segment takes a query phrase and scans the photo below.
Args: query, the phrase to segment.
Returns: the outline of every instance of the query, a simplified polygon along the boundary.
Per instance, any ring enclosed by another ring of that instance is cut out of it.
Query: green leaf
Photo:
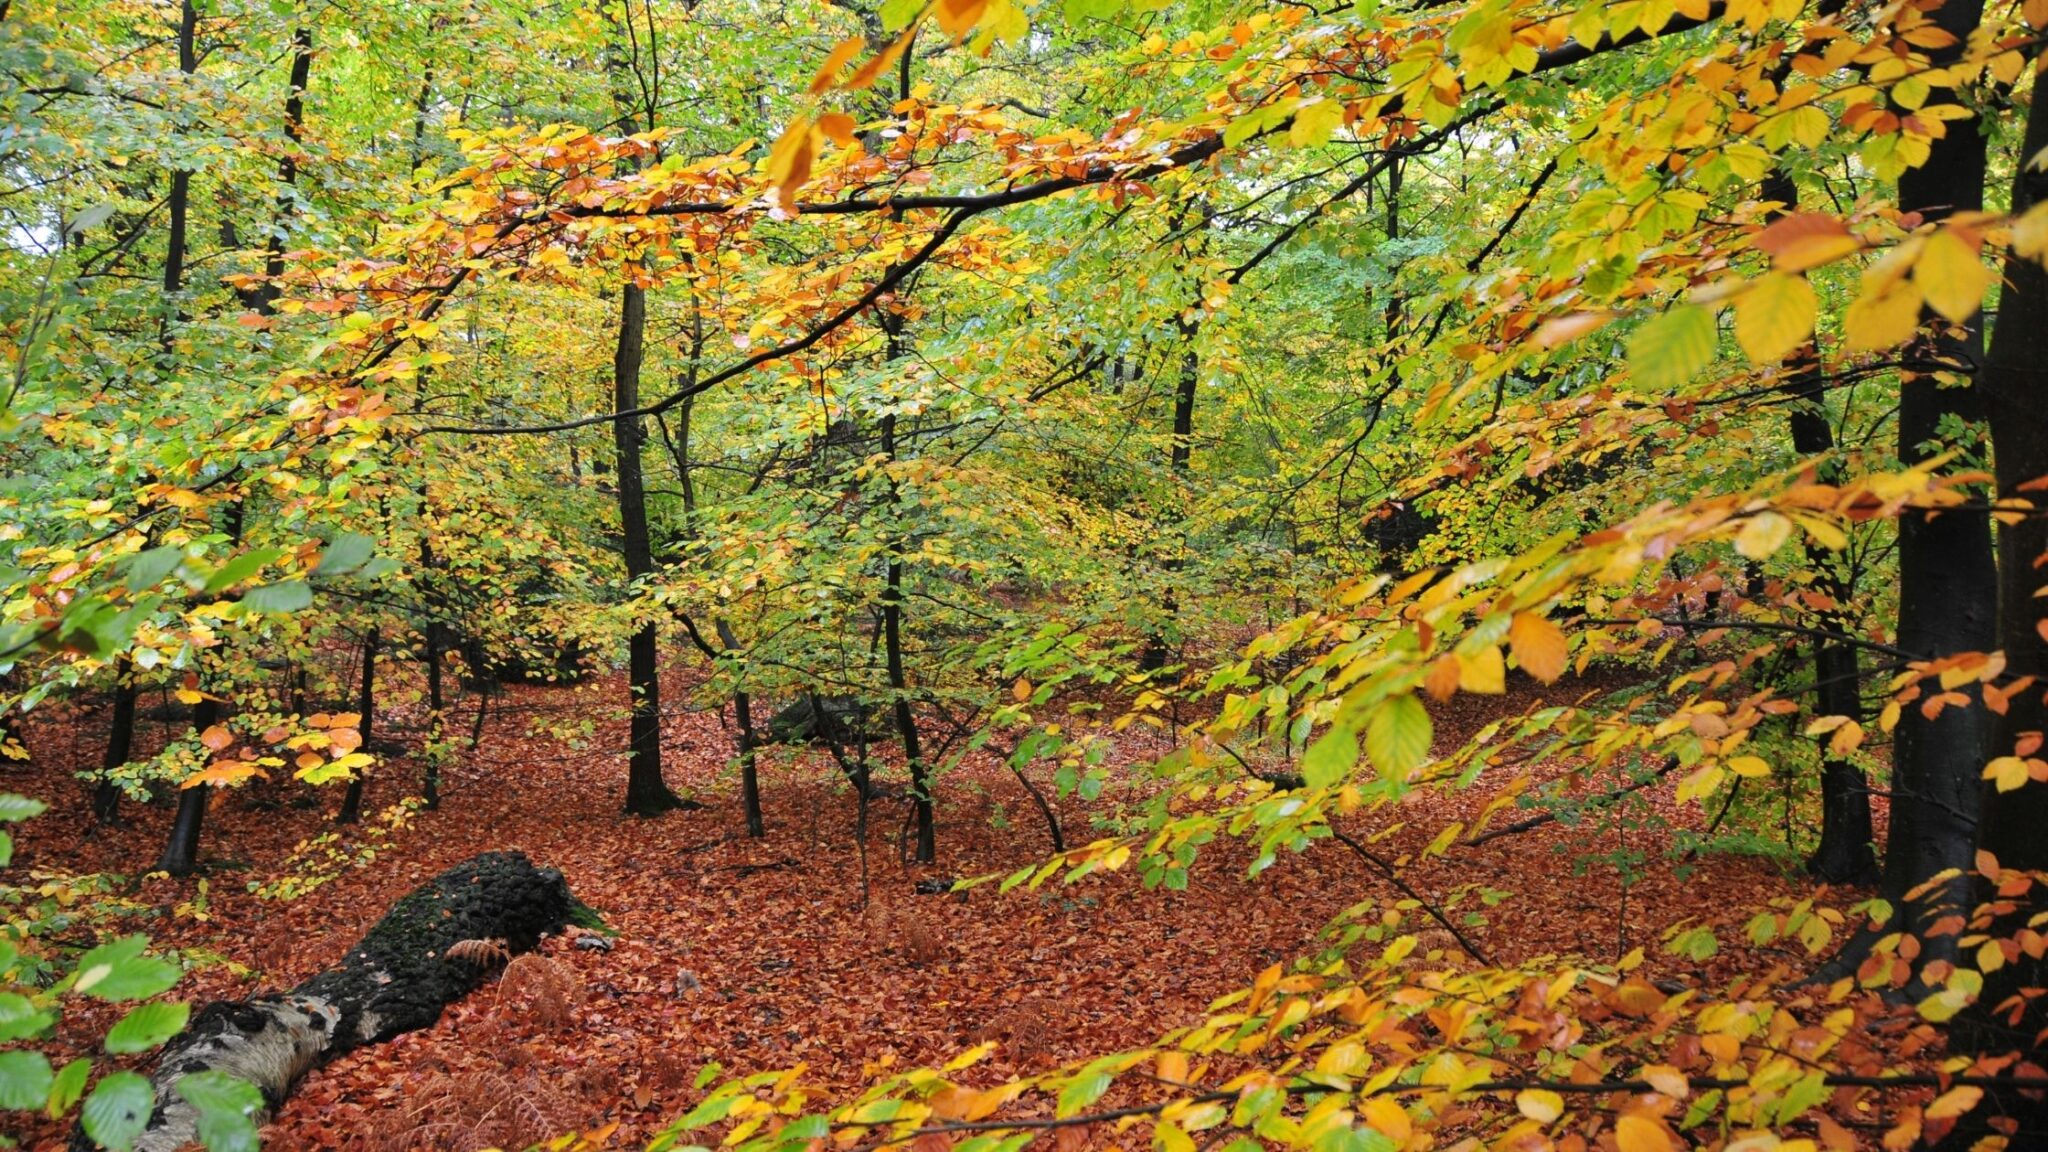
[[[148,942],[146,936],[134,935],[96,947],[79,959],[72,990],[110,1001],[141,1000],[160,994],[176,982],[180,973],[176,966],[158,958],[141,955]]]
[[[48,1059],[42,1052],[26,1051],[0,1052],[0,1109],[26,1110],[42,1107],[48,1098],[54,1081],[54,1072]]]
[[[204,591],[211,593],[219,592],[257,575],[263,567],[284,555],[281,549],[269,548],[255,550],[233,557],[214,572],[204,585]]]
[[[47,809],[47,805],[42,801],[12,793],[0,793],[0,822],[18,822],[37,816]]]
[[[29,999],[17,993],[0,992],[0,1042],[19,1040],[38,1035],[55,1023],[54,1013],[37,1009]]]
[[[183,547],[165,546],[138,552],[126,560],[121,569],[124,582],[130,590],[137,591],[155,587],[175,571],[184,558]]]
[[[322,578],[348,574],[362,567],[373,555],[374,543],[369,536],[352,533],[345,533],[336,537],[322,553],[316,571]]]
[[[91,1061],[86,1058],[77,1058],[65,1065],[56,1075],[45,1108],[46,1115],[53,1119],[60,1118],[76,1104],[83,1092],[91,1072]]]
[[[264,1107],[260,1090],[248,1082],[219,1071],[208,1070],[189,1074],[177,1081],[175,1090],[199,1112],[198,1131],[201,1141],[213,1152],[259,1152],[255,1115]]]
[[[13,844],[11,834],[0,830],[0,867],[8,866],[12,862]]]
[[[1679,387],[1712,361],[1718,337],[1718,328],[1712,311],[1698,305],[1681,304],[1644,324],[1629,340],[1627,346],[1628,366],[1636,381],[1651,391],[1665,391]]]
[[[1057,1105],[1057,1115],[1063,1117],[1075,1115],[1101,1097],[1111,1085],[1112,1076],[1105,1072],[1095,1072],[1082,1075],[1069,1082],[1060,1092]]]
[[[263,613],[288,613],[300,611],[310,606],[314,600],[311,586],[303,580],[288,580],[250,589],[243,596],[242,603],[252,610]]]
[[[127,1152],[145,1129],[154,1107],[154,1091],[146,1078],[132,1071],[117,1071],[100,1080],[86,1101],[81,1113],[81,1122],[86,1135],[102,1146],[120,1152]]]
[[[1355,729],[1351,724],[1339,722],[1314,741],[1305,752],[1301,763],[1303,778],[1310,787],[1319,788],[1330,787],[1342,781],[1357,764],[1360,750]]]
[[[1374,765],[1385,778],[1402,779],[1427,759],[1432,735],[1432,723],[1425,707],[1411,692],[1383,701],[1371,716],[1366,735],[1366,751]]]
[[[131,1054],[154,1049],[184,1029],[190,1014],[190,1005],[182,1002],[150,1002],[132,1009],[108,1031],[104,1041],[106,1051],[115,1054]]]

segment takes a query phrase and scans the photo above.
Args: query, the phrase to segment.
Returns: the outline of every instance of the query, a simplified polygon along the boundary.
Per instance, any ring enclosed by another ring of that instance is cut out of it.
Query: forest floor
[[[1047,853],[1045,829],[1020,787],[998,764],[971,759],[939,787],[938,866],[907,868],[899,851],[903,803],[874,804],[863,871],[852,792],[821,755],[763,769],[767,838],[745,839],[730,767],[732,740],[718,712],[676,709],[665,725],[667,779],[708,806],[647,821],[621,816],[624,720],[614,719],[624,686],[612,678],[577,687],[513,687],[496,699],[479,748],[449,767],[443,805],[389,834],[367,867],[286,863],[298,844],[328,831],[341,794],[283,781],[220,796],[209,818],[200,879],[124,882],[133,924],[163,947],[202,949],[219,958],[191,972],[176,992],[197,1002],[286,987],[335,962],[398,896],[445,867],[483,850],[516,849],[558,869],[618,934],[609,951],[551,939],[538,962],[452,1006],[435,1027],[348,1055],[310,1075],[264,1134],[267,1149],[484,1148],[617,1123],[614,1144],[632,1148],[695,1103],[698,1070],[714,1060],[732,1074],[803,1065],[828,1096],[880,1066],[934,1062],[983,1039],[1002,1042],[989,1067],[1000,1073],[1150,1041],[1275,962],[1314,950],[1318,930],[1335,914],[1367,897],[1399,898],[1346,849],[1326,841],[1246,881],[1247,851],[1233,842],[1206,848],[1185,892],[1146,891],[1128,874],[1029,891],[918,895],[916,881],[1013,870]],[[1711,855],[1676,869],[1658,844],[1630,844],[1650,857],[1625,895],[1611,864],[1574,868],[1571,851],[1609,851],[1556,824],[1413,865],[1405,877],[1432,900],[1471,883],[1511,893],[1470,933],[1498,961],[1562,952],[1606,960],[1641,944],[1653,972],[1681,963],[1658,947],[1663,929],[1686,916],[1737,926],[1757,904],[1811,887],[1772,860]],[[28,732],[36,763],[0,771],[0,788],[53,800],[52,811],[23,827],[14,874],[105,871],[134,876],[156,857],[171,822],[169,807],[129,804],[123,827],[92,830],[77,767],[95,762],[102,718],[52,713]],[[1384,851],[1416,851],[1450,820],[1472,818],[1489,789],[1414,799]],[[1439,748],[1534,697],[1525,685],[1501,701],[1460,696],[1439,723]],[[1094,838],[1088,815],[1138,801],[1143,783],[1115,785],[1092,805],[1059,804],[1071,844]],[[1758,954],[1725,930],[1709,983],[1803,957]],[[294,899],[261,899],[248,887],[323,869],[333,880]],[[86,1052],[111,1013],[67,1015],[56,1046]],[[398,759],[371,778],[369,811],[396,800],[411,768]],[[1133,728],[1117,755],[1138,764],[1167,750],[1167,735]],[[1698,824],[1698,812],[1672,807],[1667,788],[1642,794],[1676,824]],[[57,1124],[16,1133],[29,1147],[60,1148]]]

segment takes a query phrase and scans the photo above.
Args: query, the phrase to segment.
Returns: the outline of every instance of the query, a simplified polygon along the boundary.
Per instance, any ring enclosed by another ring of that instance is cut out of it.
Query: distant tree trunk
[[[129,762],[132,753],[137,692],[130,660],[124,654],[114,662],[114,682],[108,736],[102,759],[102,772],[109,774]],[[97,785],[94,798],[94,813],[96,821],[102,824],[118,823],[122,790],[107,774]]]
[[[423,797],[428,810],[438,809],[440,802],[440,758],[443,754],[441,746],[444,738],[446,709],[443,680],[441,626],[438,620],[429,619],[425,629],[424,648],[425,672],[428,695],[429,717],[423,786]]]
[[[367,751],[373,735],[375,708],[375,667],[381,640],[380,630],[372,626],[364,642],[358,702],[360,749]],[[336,824],[353,824],[360,821],[367,774],[366,767],[355,772],[346,791],[341,809],[336,817]]]
[[[1808,873],[1829,883],[1872,885],[1879,878],[1868,784],[1861,770],[1845,758],[1827,753],[1828,736],[1821,736],[1822,825],[1820,839],[1805,865]],[[1785,392],[1794,401],[1788,418],[1793,447],[1803,457],[1811,458],[1832,452],[1836,444],[1825,406],[1826,379],[1815,347],[1811,343],[1794,355]],[[1815,713],[1863,720],[1860,663],[1855,646],[1823,637],[1814,643]],[[1822,631],[1847,636],[1853,628],[1847,609],[1853,595],[1833,556],[1809,539],[1806,544],[1808,566],[1816,573],[1816,590],[1832,603],[1819,614]],[[1799,188],[1785,169],[1778,167],[1764,183],[1762,197],[1786,205],[1776,216],[1797,207]],[[1830,462],[1820,479],[1838,482],[1840,465]]]
[[[741,768],[743,809],[748,836],[757,838],[765,835],[765,824],[762,811],[757,766],[758,739],[753,724],[750,693],[743,687],[736,687],[733,696],[736,723],[739,730],[738,750]],[[721,642],[727,653],[739,652],[737,639],[728,623],[721,619],[714,623]]]
[[[1891,928],[1922,935],[1922,963],[1954,956],[1956,936],[1925,937],[1924,928],[1942,915],[1967,910],[1975,829],[1980,774],[1990,745],[1992,715],[1978,698],[1945,709],[1929,721],[1916,704],[1906,707],[1895,732],[1890,819],[1882,890],[1903,915]],[[1927,660],[1996,647],[1998,586],[1988,514],[1980,507],[1900,517],[1898,550],[1900,575],[1897,646]],[[1964,376],[1982,359],[1981,317],[1975,317],[1956,334],[1944,320],[1912,353],[1928,370],[1909,371],[1902,382],[1898,422],[1898,455],[1909,464],[1925,460],[1948,420],[1973,424],[1983,416],[1980,388],[1944,386],[1936,372]],[[1977,120],[1952,120],[1923,165],[1904,174],[1899,180],[1899,208],[1934,221],[1982,207],[1987,148]],[[1983,0],[1951,0],[1932,13],[1934,21],[1957,38],[1953,47],[1932,52],[1935,65],[1954,59],[1979,23]],[[1950,868],[1959,876],[1909,902],[1905,895]],[[1952,104],[1951,93],[1937,92],[1931,99]]]
[[[1171,498],[1177,509],[1187,493],[1200,362],[1195,344],[1200,325],[1184,319],[1179,321],[1180,345],[1179,370],[1176,378],[1169,450],[1169,476],[1173,491]],[[1173,584],[1185,567],[1181,551],[1186,542],[1177,540],[1161,566],[1170,584],[1159,600],[1162,613],[1170,621],[1179,611],[1178,596]],[[1140,657],[1140,669],[1150,672],[1162,669],[1172,662],[1175,650],[1163,630],[1149,637]]]
[[[203,783],[180,789],[179,802],[169,837],[155,869],[179,877],[188,876],[195,870],[205,815],[211,798],[211,786]],[[218,700],[204,695],[194,708],[193,731],[201,735],[220,721],[224,713]],[[226,518],[229,549],[238,548],[242,542],[245,524],[245,504],[236,496],[228,506]],[[202,680],[199,686],[203,693],[208,686]]]
[[[2032,260],[2010,253],[2005,260],[2000,306],[1979,384],[1989,413],[1999,495],[2031,502],[2036,514],[2000,524],[2001,637],[2008,679],[2033,677],[2032,685],[2012,696],[1998,727],[1993,753],[2010,756],[2022,737],[2048,730],[2048,635],[2048,598],[2037,595],[2048,576],[2048,521],[2041,516],[2048,494],[2035,484],[2048,474],[2048,407],[2042,403],[2041,370],[2048,361],[2048,272]],[[2038,1063],[2043,1030],[2048,1028],[2048,1000],[2022,997],[2023,1007],[2012,1017],[1999,1010],[2013,997],[2048,985],[2048,962],[2024,952],[1987,976],[1979,999],[1953,1022],[1954,1044],[1961,1051],[1984,1055],[2032,1051]],[[2048,783],[2030,781],[2004,793],[1984,784],[1977,847],[1994,858],[1999,869],[2048,871]],[[2048,177],[2025,163],[2048,146],[2048,87],[2036,77],[2023,144],[2019,147],[2011,209],[2016,215],[2048,200]],[[1984,1132],[1992,1116],[2011,1117],[2036,1140],[2048,1126],[2048,1101],[1994,1088],[1948,1143],[1963,1148]],[[2031,900],[2021,901],[1988,932],[1994,938],[2012,936],[2040,911],[2038,885]],[[1987,902],[1996,895],[1994,884],[1979,878],[1976,895]]]
[[[921,752],[918,727],[910,699],[902,645],[903,593],[902,535],[895,529],[890,548],[882,604],[886,672],[892,693],[894,720],[910,774],[915,812],[916,862],[929,863],[936,861],[935,821],[931,782]],[[896,449],[896,416],[892,412],[881,419],[881,448],[886,463],[894,464]],[[887,482],[892,515],[898,508],[896,483],[892,476]]]
[[[445,1007],[477,987],[489,966],[448,955],[450,948],[463,941],[499,941],[512,954],[533,950],[542,938],[589,914],[571,894],[560,872],[536,867],[520,852],[484,853],[449,870],[399,900],[338,965],[307,980],[289,993],[207,1005],[194,1015],[187,1029],[165,1047],[150,1078],[155,1094],[155,1112],[135,1152],[171,1152],[198,1141],[198,1114],[176,1091],[178,1081],[193,1073],[215,1070],[246,1080],[262,1091],[266,1112],[254,1118],[260,1124],[276,1109],[306,1072],[354,1049],[433,1025]],[[72,1147],[88,1150],[97,1146],[79,1132]]]

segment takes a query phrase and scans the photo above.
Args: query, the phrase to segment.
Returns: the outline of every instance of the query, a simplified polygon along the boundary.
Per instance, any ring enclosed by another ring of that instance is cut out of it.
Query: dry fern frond
[[[380,1152],[482,1152],[486,1149],[528,1147],[555,1134],[577,1128],[586,1120],[573,1097],[532,1070],[517,1075],[500,1070],[480,1070],[457,1075],[435,1074],[400,1107],[388,1113],[366,1136],[365,1145]]]
[[[444,954],[447,959],[463,962],[481,968],[493,967],[509,963],[512,958],[505,939],[500,938],[468,939],[457,942],[449,947]]]
[[[501,1004],[508,1000],[523,1002],[527,1016],[543,1027],[557,1027],[567,1022],[575,1010],[584,1003],[585,991],[581,981],[573,971],[549,957],[536,953],[529,953],[511,960],[500,979],[499,994]]]

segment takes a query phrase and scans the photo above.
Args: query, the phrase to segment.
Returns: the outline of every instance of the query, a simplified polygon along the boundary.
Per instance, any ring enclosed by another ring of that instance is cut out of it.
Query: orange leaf
[[[216,724],[207,728],[200,736],[200,743],[210,751],[218,752],[230,746],[234,741],[232,734],[222,725]]]
[[[1673,1144],[1665,1129],[1655,1119],[1631,1113],[1620,1116],[1616,1128],[1616,1139],[1619,1152],[1671,1152]]]
[[[1783,216],[1764,229],[1756,239],[1756,247],[1772,257],[1774,265],[1781,271],[1797,272],[1830,262],[1859,250],[1862,244],[1841,220],[1822,213],[1802,212]]]
[[[1509,644],[1519,666],[1530,675],[1546,684],[1556,681],[1562,674],[1568,663],[1568,640],[1560,628],[1546,618],[1529,611],[1514,614],[1509,627]]]
[[[808,90],[811,95],[820,95],[830,90],[843,70],[865,46],[864,38],[856,35],[843,40],[834,47],[812,81]]]
[[[900,57],[907,47],[909,34],[916,29],[915,25],[893,41],[882,51],[861,65],[840,87],[847,90],[861,90],[868,87]]]
[[[844,145],[852,143],[855,137],[856,123],[853,117],[841,112],[831,112],[820,116],[817,123],[820,131],[836,144]]]

